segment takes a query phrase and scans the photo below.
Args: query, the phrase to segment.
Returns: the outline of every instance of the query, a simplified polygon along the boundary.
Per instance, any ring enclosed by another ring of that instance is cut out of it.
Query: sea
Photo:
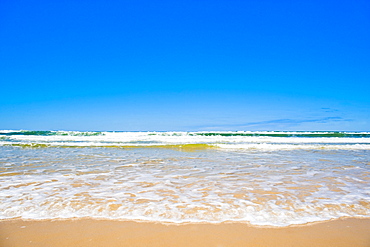
[[[348,217],[370,218],[370,132],[338,132],[258,131],[138,132],[110,132],[0,130],[0,219],[75,219],[84,218],[160,222],[169,224],[239,222],[257,226],[283,227]]]

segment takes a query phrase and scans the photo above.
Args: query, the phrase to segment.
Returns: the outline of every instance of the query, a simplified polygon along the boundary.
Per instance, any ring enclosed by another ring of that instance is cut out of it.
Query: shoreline
[[[360,247],[370,246],[370,218],[345,218],[320,222],[314,222],[301,225],[288,226],[284,227],[254,226],[249,224],[228,222],[215,224],[207,223],[165,224],[157,222],[146,222],[94,219],[85,219],[78,219],[28,220],[16,219],[0,220],[0,245],[4,247],[17,246],[54,246],[58,247],[67,246],[150,246],[250,246],[300,246],[304,247],[312,246],[339,247],[343,246]]]
[[[148,224],[152,224],[170,226],[175,226],[198,225],[213,225],[236,224],[241,224],[247,226],[247,227],[258,228],[276,229],[289,228],[303,227],[312,226],[318,224],[323,224],[337,221],[356,220],[370,220],[370,216],[342,216],[344,217],[323,220],[317,221],[312,221],[304,223],[285,225],[263,225],[253,224],[247,221],[231,221],[233,220],[216,222],[198,221],[173,222],[169,221],[160,221],[140,219],[109,218],[99,217],[81,217],[59,218],[40,218],[38,219],[17,217],[13,218],[8,218],[0,219],[0,225],[4,222],[15,222],[19,221],[24,222],[55,222],[78,221],[99,221],[120,222],[131,223]]]

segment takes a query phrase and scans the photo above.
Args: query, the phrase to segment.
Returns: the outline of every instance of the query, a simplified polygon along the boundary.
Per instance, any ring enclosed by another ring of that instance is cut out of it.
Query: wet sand
[[[370,247],[370,219],[355,219],[351,218],[300,226],[277,228],[253,227],[240,223],[204,224],[169,225],[155,223],[83,219],[77,220],[58,220],[34,221],[12,220],[0,221],[0,246],[4,247],[19,246],[25,247],[30,246],[52,246],[56,247],[63,246],[149,246],[231,246],[285,246],[293,246],[312,247],[316,246],[335,247],[347,246],[356,247]]]

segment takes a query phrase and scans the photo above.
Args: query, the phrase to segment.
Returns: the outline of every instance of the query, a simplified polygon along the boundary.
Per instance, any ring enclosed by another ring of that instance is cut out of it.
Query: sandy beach
[[[150,132],[78,132],[48,131],[44,132],[24,131],[0,131],[4,135],[0,144],[0,247],[49,246],[172,246],[277,246],[370,247],[370,169],[369,165],[370,133],[266,132]],[[20,144],[35,147],[19,147]]]
[[[165,224],[121,221],[83,219],[75,220],[52,220],[40,221],[6,220],[0,222],[0,245],[4,247],[23,246],[54,246],[58,247],[67,246],[158,246],[266,246],[285,246],[303,246],[348,247],[364,247],[370,246],[370,219],[360,219],[348,218],[321,223],[299,226],[273,228],[259,227],[253,227],[240,223],[204,224],[166,225]]]
[[[150,1],[72,1],[22,1],[0,0],[0,247],[364,247],[370,247],[370,17],[370,0],[346,1],[226,1]]]

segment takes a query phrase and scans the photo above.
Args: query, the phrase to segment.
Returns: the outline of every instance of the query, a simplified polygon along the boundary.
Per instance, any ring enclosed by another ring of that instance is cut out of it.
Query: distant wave
[[[185,135],[194,136],[255,136],[280,137],[354,137],[352,138],[360,137],[370,137],[370,132],[357,132],[317,131],[250,131],[214,131],[210,132],[206,131],[192,132],[136,132],[114,131],[43,131],[21,130],[0,130],[0,135],[24,135],[47,136],[97,136],[115,133],[146,133],[149,135],[176,136],[181,136]]]
[[[104,135],[104,133],[102,132],[90,132],[70,131],[37,131],[23,130],[11,131],[5,130],[1,130],[0,133],[0,135],[26,135],[45,136],[51,136],[55,135],[64,136],[91,136]]]
[[[247,131],[225,132],[157,132],[102,132],[92,131],[88,132],[74,131],[40,131],[18,130],[2,130],[0,133],[0,146],[13,146],[26,148],[69,147],[94,147],[117,148],[167,148],[188,151],[209,148],[216,148],[224,150],[277,150],[310,149],[336,149],[341,150],[345,149],[358,150],[370,149],[370,132],[325,132],[281,131],[251,132]]]

